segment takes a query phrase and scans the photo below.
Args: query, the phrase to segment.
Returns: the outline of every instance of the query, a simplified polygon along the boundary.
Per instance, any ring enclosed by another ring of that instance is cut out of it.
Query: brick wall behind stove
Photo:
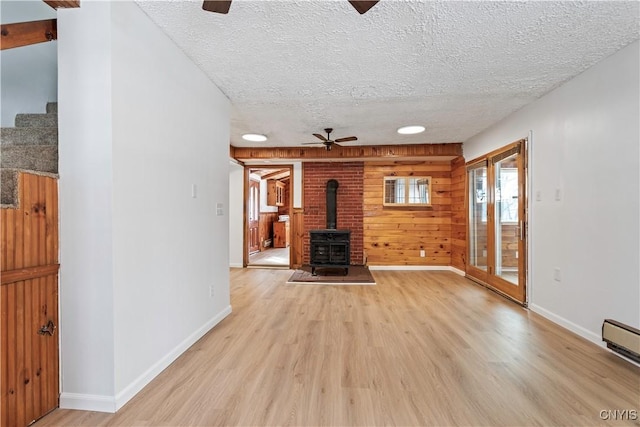
[[[337,180],[339,184],[337,192],[337,229],[344,230],[351,230],[351,244],[350,249],[351,264],[362,265],[363,261],[363,184],[364,162],[343,162],[327,163],[305,162],[303,166],[303,172],[304,240],[303,263],[308,265],[310,252],[309,241],[309,230],[326,228],[326,183],[331,179]]]

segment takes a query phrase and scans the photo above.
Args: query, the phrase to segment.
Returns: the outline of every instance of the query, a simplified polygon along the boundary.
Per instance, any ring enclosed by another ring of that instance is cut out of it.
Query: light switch
[[[196,184],[192,184],[191,191],[191,197],[193,198],[197,198],[197,186]]]

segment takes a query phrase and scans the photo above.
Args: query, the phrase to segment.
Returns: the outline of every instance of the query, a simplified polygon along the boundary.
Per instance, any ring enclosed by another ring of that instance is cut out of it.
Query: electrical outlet
[[[421,249],[420,252],[420,257],[425,257],[426,255],[425,250]]]
[[[555,268],[554,271],[554,276],[553,276],[555,281],[560,282],[561,280],[561,272],[560,268]]]
[[[209,289],[209,293],[210,297],[214,297],[215,293],[215,287],[212,285],[210,285]]]

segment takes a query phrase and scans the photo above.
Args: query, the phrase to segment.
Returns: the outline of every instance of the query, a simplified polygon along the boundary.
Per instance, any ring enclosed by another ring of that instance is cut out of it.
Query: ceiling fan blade
[[[373,7],[380,0],[374,0],[370,1],[364,0],[349,0],[349,1],[354,8],[361,14],[365,13]]]
[[[349,137],[339,138],[334,141],[337,142],[341,142],[356,141],[358,137],[352,136]]]
[[[216,13],[227,14],[230,8],[231,0],[208,0],[203,2],[202,8],[207,11]]]
[[[324,142],[325,142],[329,141],[323,136],[319,134],[314,133],[313,135],[319,139]]]

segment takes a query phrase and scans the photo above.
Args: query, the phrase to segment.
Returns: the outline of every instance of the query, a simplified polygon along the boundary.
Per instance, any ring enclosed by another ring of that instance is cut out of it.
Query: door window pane
[[[469,262],[471,266],[487,271],[487,171],[486,167],[474,168],[468,172],[469,186],[471,190],[469,196]]]
[[[519,238],[518,209],[518,174],[516,161],[517,153],[494,164],[495,180],[495,239],[495,274],[516,285],[518,284],[518,248]]]

